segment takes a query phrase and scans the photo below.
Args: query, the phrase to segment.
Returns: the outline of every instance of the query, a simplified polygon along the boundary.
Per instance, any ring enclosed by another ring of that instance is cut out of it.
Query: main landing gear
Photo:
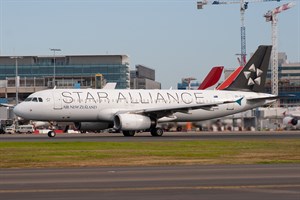
[[[158,136],[162,136],[163,134],[163,129],[161,128],[156,127],[158,128],[154,128],[150,130],[151,135],[157,137]]]
[[[48,133],[48,137],[52,138],[56,136],[55,130],[56,126],[56,125],[53,124],[56,122],[50,121],[49,122],[50,125],[49,126],[50,131],[49,129]]]
[[[162,128],[154,128],[150,130],[151,135],[155,137],[162,136],[164,132]],[[135,134],[137,132],[132,130],[128,131],[124,131],[126,130],[122,131],[123,135],[126,137],[133,137]]]
[[[50,130],[48,133],[48,137],[50,137],[51,138],[56,136],[56,134],[54,130]]]
[[[135,135],[136,131],[130,130],[132,131],[122,131],[124,136],[127,137],[131,137]]]

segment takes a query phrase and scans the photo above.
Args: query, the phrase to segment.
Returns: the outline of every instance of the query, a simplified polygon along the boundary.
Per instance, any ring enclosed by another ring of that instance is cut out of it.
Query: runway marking
[[[171,187],[148,187],[126,188],[95,188],[63,189],[29,189],[15,190],[11,189],[5,190],[0,190],[0,194],[3,193],[37,193],[58,192],[106,192],[127,191],[139,191],[172,190],[214,190],[221,189],[225,190],[240,189],[268,189],[289,188],[300,188],[300,184],[288,184],[284,185],[249,185],[217,186],[199,186],[181,187],[173,186],[175,187],[169,186]],[[300,194],[300,192],[295,192],[296,194]]]

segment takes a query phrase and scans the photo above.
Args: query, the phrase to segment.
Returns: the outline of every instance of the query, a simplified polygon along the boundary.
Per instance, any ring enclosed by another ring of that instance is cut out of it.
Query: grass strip
[[[250,140],[228,141],[181,141],[159,142],[55,142],[51,141],[47,142],[0,142],[0,168],[36,168],[59,167],[105,166],[143,166],[166,165],[182,165],[205,164],[260,164],[283,163],[300,163],[300,139],[285,139],[283,140]]]

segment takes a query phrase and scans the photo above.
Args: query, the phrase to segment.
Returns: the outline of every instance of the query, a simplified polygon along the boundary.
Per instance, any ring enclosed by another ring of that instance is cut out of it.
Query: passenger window
[[[32,100],[34,102],[38,102],[38,100],[35,96]]]
[[[42,98],[38,98],[39,103],[40,102],[43,102]]]

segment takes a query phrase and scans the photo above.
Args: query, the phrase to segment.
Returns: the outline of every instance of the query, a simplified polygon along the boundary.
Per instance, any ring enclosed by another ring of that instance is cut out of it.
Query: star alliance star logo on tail
[[[261,83],[261,76],[263,73],[263,71],[258,68],[257,69],[253,63],[249,68],[249,71],[244,71],[244,74],[246,78],[248,81],[248,86],[255,85],[255,84],[260,85]],[[255,73],[255,77],[257,77],[253,80],[251,77],[251,74],[254,73]]]

